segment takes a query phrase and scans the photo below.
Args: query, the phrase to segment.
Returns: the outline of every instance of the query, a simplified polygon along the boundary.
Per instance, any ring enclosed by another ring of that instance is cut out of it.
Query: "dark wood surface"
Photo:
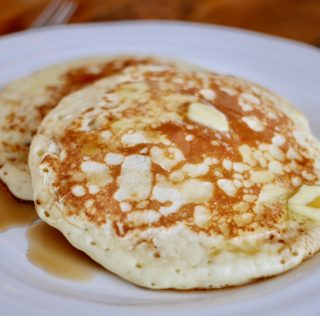
[[[164,19],[200,22],[238,27],[293,39],[315,45],[320,47],[320,0],[73,0],[78,3],[78,8],[69,23],[90,22],[141,19]],[[51,0],[0,0],[0,35],[11,33],[28,28],[30,24]]]

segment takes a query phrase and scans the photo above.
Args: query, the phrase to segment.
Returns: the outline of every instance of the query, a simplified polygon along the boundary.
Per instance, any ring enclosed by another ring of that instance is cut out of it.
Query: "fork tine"
[[[48,20],[46,24],[47,25],[53,25],[57,24],[56,22],[59,18],[59,17],[64,11],[66,6],[68,5],[66,1],[64,0],[62,0],[59,7],[54,11]]]
[[[51,19],[51,25],[55,25],[62,24],[67,21],[69,20],[69,19],[75,11],[77,7],[77,6],[74,2],[67,0],[61,5],[61,6],[58,11],[55,12]]]
[[[33,28],[42,26],[46,25],[56,10],[58,10],[61,5],[63,0],[52,0],[49,4],[44,10],[35,20],[31,25],[30,28]]]

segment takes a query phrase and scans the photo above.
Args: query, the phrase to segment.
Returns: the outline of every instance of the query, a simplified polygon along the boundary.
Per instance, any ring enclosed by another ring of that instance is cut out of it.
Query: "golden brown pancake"
[[[316,199],[320,193],[319,172],[319,144],[312,135],[303,116],[286,101],[263,87],[235,77],[156,65],[136,65],[126,68],[122,73],[102,80],[65,98],[44,119],[32,143],[29,160],[37,212],[43,220],[60,230],[75,247],[82,250],[106,268],[131,282],[145,287],[157,289],[173,288],[177,289],[218,288],[246,283],[252,280],[281,273],[299,264],[319,249],[319,222],[314,214],[319,212]]]

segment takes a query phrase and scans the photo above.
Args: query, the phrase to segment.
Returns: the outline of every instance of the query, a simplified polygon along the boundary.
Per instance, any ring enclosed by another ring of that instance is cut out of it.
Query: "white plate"
[[[193,24],[169,22],[128,22],[118,23],[66,26],[20,33],[0,39],[0,85],[27,74],[40,67],[61,61],[82,56],[107,54],[130,53],[145,55],[152,54],[180,58],[220,72],[228,73],[242,76],[264,85],[288,98],[309,116],[315,133],[320,137],[320,50],[294,42],[234,29]],[[16,228],[0,234],[0,314],[5,316],[10,315],[92,315],[128,315],[132,316],[157,315],[257,315],[320,315],[320,309],[318,296],[320,289],[320,255],[316,256],[295,270],[275,278],[247,286],[223,290],[203,292],[172,292],[143,290],[108,274],[100,274],[89,282],[77,282],[67,281],[51,276],[29,263],[26,257],[27,244],[25,236],[25,228]]]

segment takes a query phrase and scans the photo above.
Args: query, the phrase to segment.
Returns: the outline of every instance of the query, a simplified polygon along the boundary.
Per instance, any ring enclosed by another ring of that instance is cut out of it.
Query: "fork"
[[[30,26],[30,28],[34,28],[51,25],[57,25],[66,23],[71,17],[77,8],[78,5],[72,0],[52,0],[48,5],[41,13],[33,22]]]

